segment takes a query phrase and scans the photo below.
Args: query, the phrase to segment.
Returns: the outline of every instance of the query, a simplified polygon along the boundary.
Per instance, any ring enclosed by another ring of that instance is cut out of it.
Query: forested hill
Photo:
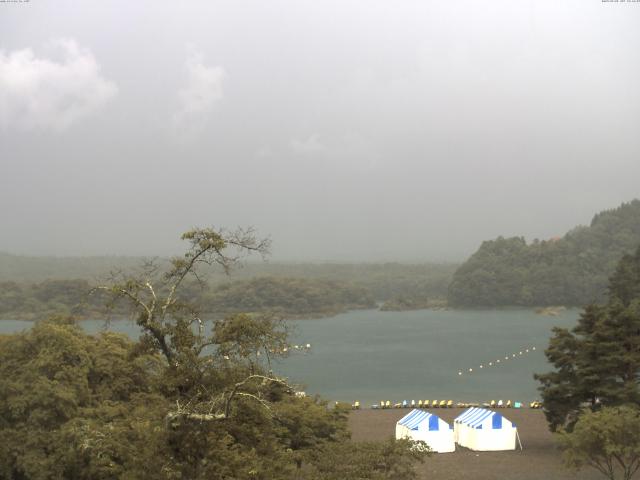
[[[53,279],[73,279],[94,280],[98,278],[106,278],[112,270],[128,270],[140,266],[146,259],[142,257],[112,256],[68,257],[24,256],[0,252],[0,282],[41,282]]]
[[[483,242],[479,249],[456,271],[449,288],[448,305],[460,307],[485,306],[543,306],[556,305],[579,306],[595,301],[602,301],[606,295],[608,279],[622,256],[633,252],[640,244],[640,200],[636,199],[617,208],[596,214],[590,225],[576,227],[561,238],[542,241],[535,240],[528,245],[523,237],[503,238]]]
[[[209,286],[205,291],[185,287],[190,295],[203,295],[197,302],[209,312],[261,311],[266,309],[294,317],[323,316],[358,308],[374,308],[376,302],[385,302],[385,310],[428,308],[442,305],[446,298],[448,286],[458,265],[430,263],[412,264],[390,263],[283,263],[253,262],[239,265],[227,276],[223,270],[205,266],[201,271]],[[121,271],[134,274],[146,260],[140,257],[30,257],[0,253],[0,319],[41,319],[54,314],[73,314],[80,317],[93,317],[103,311],[101,302],[86,296],[91,287],[108,281],[110,271]],[[166,269],[169,263],[167,259],[157,258],[156,263],[161,270]]]
[[[329,316],[349,310],[375,308],[376,304],[373,296],[367,289],[343,282],[330,280],[295,278],[260,277],[249,280],[242,280],[220,285],[216,288],[205,293],[200,300],[204,312],[211,313],[217,312],[225,314],[245,312],[276,312],[287,318],[323,316]]]

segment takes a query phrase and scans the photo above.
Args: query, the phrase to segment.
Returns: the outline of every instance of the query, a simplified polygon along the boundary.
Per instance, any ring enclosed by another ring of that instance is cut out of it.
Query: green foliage
[[[39,323],[26,333],[0,337],[0,477],[9,479],[90,478],[113,478],[126,465],[132,473],[144,465],[138,465],[139,453],[127,448],[127,444],[151,444],[154,426],[162,426],[162,416],[154,406],[160,405],[167,409],[166,400],[154,393],[162,368],[159,357],[143,351],[121,334],[105,333],[96,337],[87,335],[70,320],[59,318]]]
[[[540,388],[545,406],[545,414],[552,430],[565,425],[570,429],[577,420],[585,405],[596,411],[601,405],[614,406],[630,403],[640,404],[640,392],[638,381],[640,374],[640,298],[637,294],[639,277],[628,272],[637,272],[640,261],[640,247],[634,255],[623,257],[611,280],[608,303],[602,306],[594,305],[587,306],[579,319],[578,325],[571,330],[556,328],[545,353],[556,370],[535,377],[542,383]],[[632,295],[628,292],[637,292]]]
[[[342,480],[346,479],[355,480],[367,479],[376,480],[411,480],[417,478],[414,466],[417,462],[422,463],[430,453],[423,444],[419,444],[406,440],[395,440],[391,438],[385,442],[365,442],[341,444],[328,444],[313,452],[315,459],[300,478],[306,480]]]
[[[206,315],[219,317],[238,312],[272,312],[289,318],[332,315],[352,309],[375,308],[376,304],[370,292],[364,288],[335,280],[265,277],[255,279],[207,285],[192,281],[183,285],[183,297],[198,305]],[[127,310],[117,303],[108,313],[104,308],[105,298],[98,292],[91,295],[92,287],[86,280],[48,280],[37,284],[20,284],[13,282],[0,282],[0,318],[32,320],[53,315],[73,315],[79,318],[103,318],[107,313],[126,316]],[[184,266],[184,259],[173,260],[180,266]]]
[[[449,291],[448,301],[450,305],[463,307],[480,306],[492,307],[513,305],[522,306],[568,305],[575,306],[605,300],[607,279],[613,272],[620,257],[633,251],[640,243],[640,200],[634,200],[615,209],[599,213],[593,219],[589,227],[577,227],[561,238],[544,241],[536,240],[529,245],[522,237],[506,238],[500,237],[496,240],[483,242],[479,249],[455,272]]]
[[[348,279],[355,284],[363,287],[372,293],[376,300],[384,302],[395,299],[401,296],[419,301],[426,299],[445,299],[452,276],[458,266],[454,264],[423,264],[411,265],[395,263],[386,263],[384,264],[354,265],[349,271],[347,265],[333,267],[345,269],[343,278]]]
[[[375,308],[374,297],[364,288],[332,280],[270,277],[260,277],[246,281],[238,281],[221,285],[211,291],[204,294],[201,303],[203,311],[224,313],[243,312],[274,312],[287,317],[316,316],[335,314],[353,309]]]
[[[381,311],[402,311],[424,309],[443,309],[447,307],[446,299],[440,298],[432,298],[407,295],[400,295],[385,302],[380,308]]]
[[[626,406],[624,407],[606,407],[597,412],[587,412],[581,416],[571,433],[564,432],[560,438],[560,444],[564,452],[564,459],[567,466],[577,469],[588,466],[596,469],[611,480],[618,478],[630,480],[640,466],[640,412],[636,406]]]
[[[635,300],[640,298],[640,246],[634,255],[625,255],[618,264],[614,273],[610,280],[609,287],[609,296],[615,298],[624,306],[629,306]]]
[[[270,315],[233,314],[221,320],[214,322],[214,336],[217,353],[230,361],[239,362],[244,362],[251,373],[256,373],[256,367],[264,363],[260,360],[264,359],[270,368],[270,359],[275,356],[283,356],[289,347],[288,340],[288,327],[281,318]]]
[[[98,316],[104,312],[104,299],[88,296],[92,286],[85,280],[48,280],[37,284],[22,284],[14,282],[0,282],[0,318],[33,320],[54,315],[63,315],[86,316],[93,315]]]
[[[296,478],[296,470],[312,468],[317,459],[314,452],[330,444],[338,445],[340,449],[349,448],[346,420],[347,411],[341,408],[331,409],[321,399],[295,398],[288,389],[269,384],[263,393],[264,404],[242,395],[232,404],[228,418],[195,417],[196,409],[184,410],[182,416],[174,416],[176,402],[193,404],[203,399],[211,412],[213,395],[245,378],[247,365],[241,356],[202,375],[190,374],[188,383],[182,374],[176,390],[175,371],[156,353],[117,334],[86,335],[73,321],[59,318],[37,324],[28,332],[0,337],[0,478],[15,479],[102,479],[123,478],[258,479]],[[260,384],[237,392],[257,397],[265,385]],[[222,345],[232,342],[227,329]],[[205,397],[204,386],[211,396]]]
[[[234,272],[235,282],[230,283],[223,269],[215,270],[216,261],[211,266],[205,263],[198,266],[202,278],[207,278],[208,288],[203,289],[198,282],[184,282],[182,296],[200,304],[207,313],[231,313],[241,311],[272,310],[289,317],[303,317],[335,314],[351,308],[372,308],[372,301],[395,302],[400,296],[412,304],[411,308],[423,308],[425,299],[438,300],[446,298],[449,284],[457,266],[453,264],[362,264],[246,263]],[[97,318],[103,314],[102,302],[98,297],[87,298],[86,294],[97,278],[106,278],[112,270],[131,271],[146,261],[142,258],[127,257],[50,258],[46,257],[22,257],[0,253],[0,318],[32,320],[54,314],[72,314],[77,317]],[[179,262],[186,266],[186,256],[170,260],[158,259],[154,262],[160,270],[166,271]],[[54,299],[47,291],[65,290],[73,294],[73,298]],[[241,295],[243,288],[255,289],[247,299]],[[243,302],[241,310],[236,302]],[[41,291],[47,299],[42,301]]]
[[[230,282],[216,281],[204,284],[191,280],[182,284],[182,298],[199,305],[200,310],[208,316],[222,317],[234,313],[249,312],[258,313],[271,312],[287,318],[302,318],[328,316],[355,309],[368,309],[376,307],[376,298],[388,299],[383,310],[399,310],[443,307],[450,271],[412,269],[405,265],[396,276],[387,277],[381,273],[379,277],[361,278],[358,282],[323,278],[298,278],[275,276],[264,276]],[[72,315],[77,318],[104,318],[106,314],[125,316],[129,311],[121,304],[115,304],[109,312],[104,309],[105,298],[99,291],[89,295],[93,286],[86,280],[70,280],[58,279],[35,283],[0,282],[0,319],[32,320],[53,315]],[[184,266],[185,258],[173,259],[173,266]]]
[[[198,228],[184,235],[191,245],[183,257],[173,259],[165,272],[149,262],[134,276],[115,276],[111,283],[97,288],[130,310],[143,334],[137,343],[115,334],[87,335],[70,319],[60,318],[40,323],[26,333],[0,336],[0,478],[13,479],[181,479],[260,480],[306,478],[343,478],[319,451],[359,466],[355,478],[395,479],[412,477],[413,460],[421,458],[409,443],[391,441],[386,444],[355,446],[349,442],[345,408],[329,409],[321,399],[298,398],[286,379],[278,378],[269,370],[269,359],[282,353],[287,340],[286,327],[274,317],[236,314],[215,321],[210,331],[200,318],[197,306],[181,296],[185,278],[197,277],[196,268],[201,264],[216,264],[227,271],[244,252],[264,253],[267,243],[255,239],[251,231],[226,232]]]

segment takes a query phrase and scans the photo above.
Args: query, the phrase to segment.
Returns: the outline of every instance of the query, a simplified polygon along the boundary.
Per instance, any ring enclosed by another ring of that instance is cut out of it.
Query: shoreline
[[[280,315],[285,320],[297,321],[302,320],[321,320],[355,312],[401,313],[410,312],[483,312],[492,311],[507,312],[511,311],[515,312],[526,311],[534,313],[540,317],[557,317],[569,312],[583,309],[579,306],[520,306],[514,305],[490,307],[481,306],[477,307],[440,307],[436,306],[423,308],[389,309],[383,309],[381,304],[376,308],[367,307],[355,308],[348,308],[307,313],[297,313],[281,312],[276,310],[251,312],[241,311],[230,311],[222,313],[205,313],[201,315],[209,320],[239,313],[254,314],[269,314]],[[67,316],[74,317],[78,322],[102,320],[107,321],[127,321],[128,318],[121,317],[108,319],[102,312],[77,315],[67,312],[58,312],[53,311],[33,314],[21,313],[9,316],[0,315],[0,322],[10,321],[35,323],[53,316]],[[543,310],[554,310],[551,314],[541,311]]]

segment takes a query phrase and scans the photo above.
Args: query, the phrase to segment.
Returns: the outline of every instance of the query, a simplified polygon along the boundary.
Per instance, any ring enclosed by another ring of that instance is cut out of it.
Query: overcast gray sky
[[[482,240],[508,234],[544,238],[564,233],[577,223],[588,223],[594,213],[640,195],[640,3],[615,3],[598,0],[317,1],[92,1],[32,0],[28,3],[0,3],[0,251],[23,254],[89,255],[94,254],[171,254],[181,252],[179,234],[192,226],[253,226],[273,238],[275,260],[458,260],[473,252]]]

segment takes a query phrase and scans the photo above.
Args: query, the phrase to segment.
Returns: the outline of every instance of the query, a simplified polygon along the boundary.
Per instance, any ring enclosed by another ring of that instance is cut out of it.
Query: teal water
[[[569,327],[575,324],[579,310],[568,310],[555,317],[540,316],[529,310],[474,310],[382,312],[376,310],[354,311],[328,318],[294,321],[295,329],[293,343],[312,344],[308,354],[296,353],[274,365],[274,371],[304,385],[306,393],[317,393],[328,399],[351,402],[358,399],[365,406],[384,400],[452,399],[456,401],[483,402],[493,399],[507,399],[528,402],[538,398],[537,386],[532,373],[550,370],[543,353],[553,326]],[[129,321],[112,321],[108,328],[137,338],[138,328]],[[29,328],[31,322],[0,321],[0,333],[7,333]],[[86,331],[97,332],[105,327],[104,321],[90,321],[81,322]]]

